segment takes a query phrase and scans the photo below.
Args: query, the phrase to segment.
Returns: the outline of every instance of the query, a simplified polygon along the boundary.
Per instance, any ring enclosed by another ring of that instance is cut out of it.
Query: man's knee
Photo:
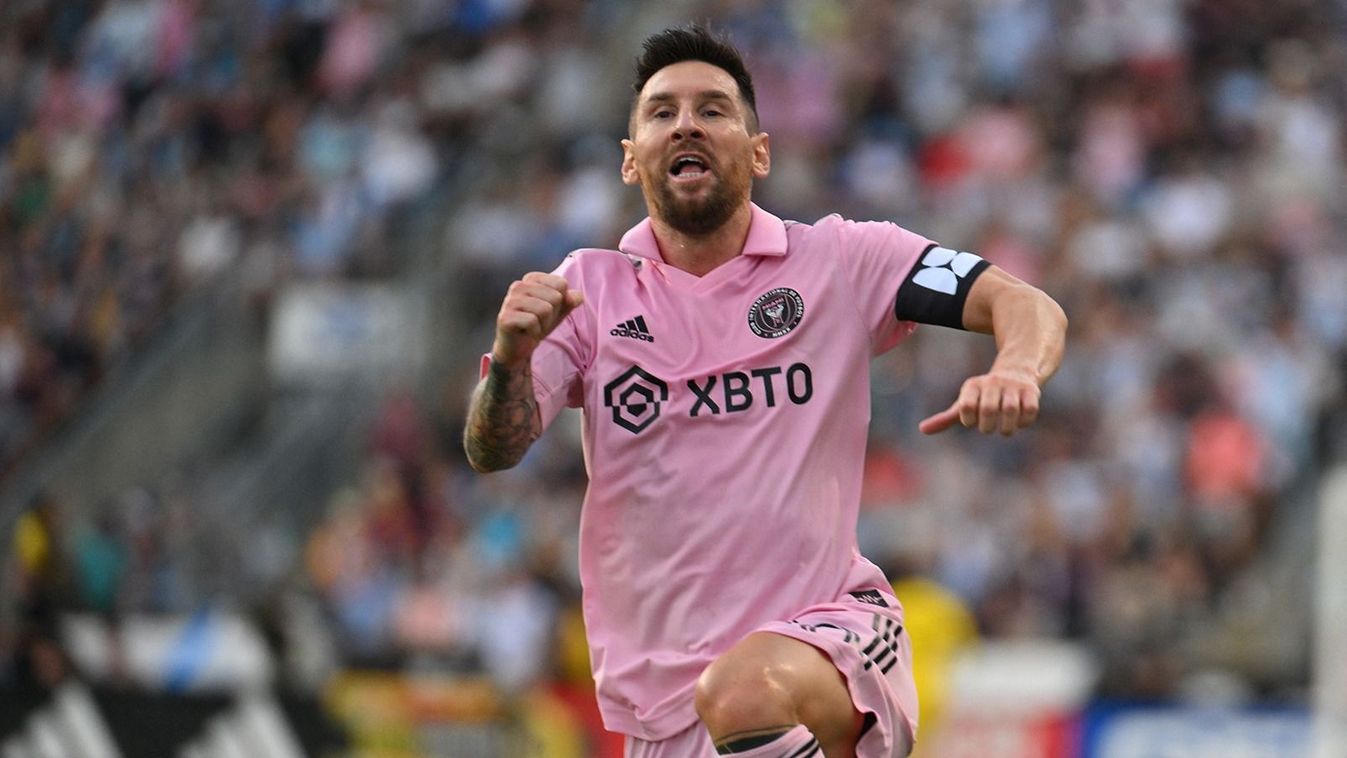
[[[830,660],[817,648],[795,639],[771,633],[753,633],[715,661],[704,671],[697,684],[695,700],[698,715],[716,740],[735,734],[785,727],[803,723],[824,743],[853,743],[860,726],[860,715],[855,711],[845,682]]]
[[[713,737],[717,739],[744,732],[790,726],[800,721],[787,671],[776,661],[749,652],[745,654],[726,654],[712,663],[699,678],[695,693],[695,704],[698,715]]]

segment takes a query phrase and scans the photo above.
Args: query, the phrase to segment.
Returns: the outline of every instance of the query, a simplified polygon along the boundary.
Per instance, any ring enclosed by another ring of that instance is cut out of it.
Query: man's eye
[[[723,115],[719,110],[713,109],[707,109],[704,113],[705,116],[710,117],[718,117]]]
[[[673,112],[668,110],[661,110],[653,113],[653,118],[662,119],[672,117]]]

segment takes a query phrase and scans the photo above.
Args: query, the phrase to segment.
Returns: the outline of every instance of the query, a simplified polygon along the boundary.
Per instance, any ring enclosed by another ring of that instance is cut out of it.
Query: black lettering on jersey
[[[734,412],[746,410],[752,405],[753,397],[748,387],[750,382],[749,375],[738,371],[725,373],[723,377],[724,400],[726,412]]]
[[[785,369],[779,366],[756,368],[746,371],[729,371],[719,375],[711,375],[702,380],[692,379],[685,382],[696,398],[689,412],[690,417],[702,416],[704,411],[713,416],[723,413],[734,413],[747,411],[753,406],[755,398],[753,378],[760,380],[757,388],[758,396],[764,399],[767,408],[776,408],[778,393],[776,386],[776,377],[784,375],[785,392],[793,404],[801,405],[811,400],[813,392],[812,372],[807,364],[796,363]],[[718,382],[721,387],[719,404],[713,394]]]
[[[693,417],[697,416],[702,406],[706,406],[712,415],[718,415],[721,411],[710,394],[718,379],[714,375],[706,378],[706,384],[704,389],[698,385],[695,379],[687,380],[687,386],[697,395],[697,401],[692,407],[689,415]]]
[[[963,310],[973,283],[991,264],[974,254],[931,245],[923,253],[898,289],[894,309],[895,317],[900,320],[963,329]]]
[[[848,593],[859,601],[865,603],[881,607],[888,608],[889,606],[879,591],[874,589],[867,589]]]
[[[860,635],[852,631],[831,623],[825,622],[817,624],[809,624],[796,620],[791,620],[789,623],[793,624],[808,632],[818,634],[828,634],[832,632],[838,633],[842,638],[844,643],[854,646],[858,646],[861,639]],[[825,630],[831,630],[831,632],[823,631]]]
[[[791,401],[798,406],[807,402],[812,396],[813,391],[812,380],[812,374],[809,367],[802,363],[795,363],[788,368],[786,374],[786,383],[787,391]],[[798,389],[797,384],[801,385]]]
[[[860,642],[860,636],[852,631],[830,623],[825,622],[816,625],[815,629],[831,629],[841,633],[843,637],[844,642],[848,644],[855,645]]]
[[[750,370],[751,375],[762,380],[763,393],[764,393],[766,406],[770,408],[775,406],[774,377],[782,373],[782,369],[778,366],[764,368]]]
[[[866,662],[864,667],[867,671],[873,666],[878,666],[882,674],[887,674],[899,661],[898,649],[899,645],[898,638],[904,628],[892,619],[875,614],[871,625],[877,634],[870,644],[860,651]]]

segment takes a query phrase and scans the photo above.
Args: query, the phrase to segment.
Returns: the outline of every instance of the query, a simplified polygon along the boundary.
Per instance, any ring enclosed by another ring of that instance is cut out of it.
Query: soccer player
[[[1061,361],[1066,320],[1051,298],[970,253],[952,251],[890,223],[857,223],[832,215],[811,224],[781,220],[750,202],[752,183],[770,173],[769,135],[759,130],[752,80],[735,48],[696,27],[662,31],[644,42],[621,169],[622,181],[641,188],[650,216],[625,234],[617,250],[575,250],[553,273],[528,272],[507,291],[469,412],[464,445],[471,464],[482,472],[512,467],[564,406],[584,408],[584,458],[590,481],[581,516],[580,566],[593,670],[606,727],[627,735],[627,755],[637,758],[905,756],[914,745],[917,708],[901,608],[883,574],[856,550],[857,512],[870,414],[868,362],[924,323],[994,334],[998,352],[989,372],[967,379],[953,405],[921,422],[920,431],[935,434],[956,424],[1009,435],[1035,421],[1042,386]]]

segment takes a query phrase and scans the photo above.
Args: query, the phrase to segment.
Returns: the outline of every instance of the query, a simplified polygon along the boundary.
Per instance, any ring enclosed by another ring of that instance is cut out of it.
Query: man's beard
[[[717,178],[709,194],[701,198],[691,199],[677,196],[669,180],[656,184],[653,199],[663,221],[680,233],[694,237],[707,235],[717,230],[729,220],[747,195],[735,182]]]

